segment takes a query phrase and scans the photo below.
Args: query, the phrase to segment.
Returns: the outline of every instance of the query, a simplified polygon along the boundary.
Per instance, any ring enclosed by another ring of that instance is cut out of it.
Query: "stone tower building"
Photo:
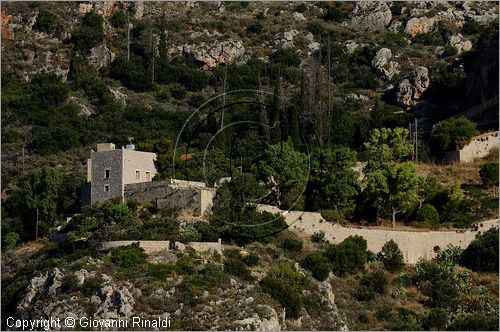
[[[134,145],[131,144],[116,150],[114,143],[102,143],[97,145],[97,151],[92,151],[87,167],[87,181],[90,185],[90,202],[91,204],[113,198],[119,198],[123,199],[125,186],[131,184],[145,182],[151,182],[156,173],[156,169],[154,163],[156,157],[155,153],[136,151]]]

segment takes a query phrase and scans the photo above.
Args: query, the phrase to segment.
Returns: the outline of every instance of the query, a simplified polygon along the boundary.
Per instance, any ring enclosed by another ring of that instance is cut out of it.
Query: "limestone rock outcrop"
[[[348,25],[352,28],[356,30],[369,31],[373,31],[381,29],[389,25],[392,18],[392,14],[390,9],[386,3],[382,2],[375,2],[361,1],[357,3],[355,9],[354,7],[353,15]]]
[[[107,66],[113,62],[115,58],[115,54],[105,45],[104,44],[95,47],[90,50],[89,63],[91,65],[98,70],[102,68]]]
[[[472,43],[461,35],[462,34],[456,34],[458,35],[450,36],[449,40],[449,44],[455,48],[457,49],[458,54],[469,51],[472,49]]]
[[[230,39],[226,41],[211,43],[202,42],[194,44],[185,44],[177,46],[169,50],[169,54],[177,54],[182,53],[191,55],[198,61],[202,63],[204,69],[211,69],[223,64],[229,64],[235,62],[243,56],[245,52],[245,48],[241,40]]]
[[[409,34],[413,37],[420,34],[431,32],[434,27],[437,23],[435,18],[422,17],[416,18],[418,17],[414,17],[409,20],[406,24],[405,28],[405,32]]]
[[[415,105],[415,104],[424,92],[429,88],[430,80],[427,68],[422,66],[417,66],[413,71],[410,77],[403,80],[399,85],[397,89],[396,96],[397,101],[400,105],[408,107]]]
[[[372,61],[372,67],[380,74],[386,79],[391,79],[394,74],[398,73],[398,63],[391,61],[392,53],[390,49],[386,48],[381,48],[376,54]]]

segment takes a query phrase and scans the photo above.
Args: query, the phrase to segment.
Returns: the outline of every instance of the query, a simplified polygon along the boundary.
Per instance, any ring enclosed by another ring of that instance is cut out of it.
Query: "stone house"
[[[123,200],[135,200],[141,203],[148,203],[154,200],[159,208],[168,207],[181,209],[184,214],[192,216],[202,216],[211,209],[216,190],[215,188],[208,188],[204,182],[200,182],[172,179],[160,181],[151,181],[156,173],[155,163],[156,153],[136,151],[133,144],[117,149],[113,143],[102,143],[97,145],[97,151],[91,151],[91,156],[88,160],[87,169],[87,181],[82,199],[84,205],[92,204],[110,199],[117,198]]]
[[[87,169],[87,181],[90,185],[90,202],[91,204],[113,198],[124,198],[125,185],[147,182],[151,182],[156,173],[155,163],[156,154],[148,152],[136,151],[134,145],[130,144],[125,147],[116,149],[114,143],[102,143],[97,145],[97,151],[91,151],[91,156],[88,160]]]

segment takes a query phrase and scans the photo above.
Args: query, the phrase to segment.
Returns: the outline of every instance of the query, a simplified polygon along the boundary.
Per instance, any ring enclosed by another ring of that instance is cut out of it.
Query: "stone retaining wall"
[[[259,205],[257,209],[274,213],[281,212],[284,216],[290,230],[294,232],[299,232],[309,236],[319,231],[324,231],[326,239],[333,243],[339,243],[349,236],[353,235],[357,235],[361,236],[367,240],[368,249],[375,253],[379,252],[384,244],[391,239],[397,243],[403,254],[406,263],[411,264],[416,264],[420,258],[430,259],[436,256],[435,248],[445,249],[448,244],[456,245],[462,248],[466,248],[479,232],[483,232],[493,227],[498,227],[498,219],[481,222],[477,226],[477,230],[432,231],[405,231],[387,230],[372,228],[366,228],[346,227],[331,223],[324,220],[320,213],[296,211],[283,211],[273,206],[263,205]]]
[[[134,243],[139,242],[139,246],[143,249],[146,254],[150,255],[159,253],[170,250],[170,241],[130,241],[115,241],[101,242],[98,250],[108,250],[122,246],[130,245]],[[197,252],[206,252],[222,254],[222,246],[220,238],[218,242],[193,242],[185,244],[179,242],[175,242],[176,250],[182,251],[189,247],[193,248]]]
[[[445,158],[447,162],[459,161],[462,162],[472,162],[478,158],[483,158],[487,156],[493,148],[499,150],[499,142],[498,131],[494,132],[486,133],[472,138],[470,142],[461,149],[457,151],[453,151],[448,153]]]
[[[159,208],[168,207],[180,208],[187,213],[196,216],[203,216],[212,206],[213,199],[217,190],[213,188],[189,186],[185,183],[196,183],[185,181],[180,185],[174,184],[171,179],[166,181],[156,181],[132,184],[125,185],[124,195],[126,200],[130,199],[134,199],[142,203],[147,203],[151,201],[155,201]],[[176,180],[176,183],[181,180]]]

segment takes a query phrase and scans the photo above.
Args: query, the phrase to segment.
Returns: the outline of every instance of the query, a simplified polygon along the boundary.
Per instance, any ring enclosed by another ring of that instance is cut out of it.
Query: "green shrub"
[[[242,258],[242,261],[248,266],[255,266],[259,263],[260,259],[259,255],[257,253],[253,252],[250,253]]]
[[[440,122],[436,125],[434,127],[431,134],[430,145],[431,150],[435,156],[443,156],[446,152],[455,150],[460,148],[472,138],[476,132],[476,125],[465,117],[461,116],[462,117],[454,117]]]
[[[391,239],[391,240],[387,242],[383,245],[382,249],[379,254],[380,259],[383,263],[386,269],[391,272],[397,272],[402,270],[405,265],[404,262],[403,255],[397,244]]]
[[[188,227],[181,230],[180,234],[180,241],[183,243],[195,242],[200,240],[201,236],[196,229],[197,228],[192,227]]]
[[[471,313],[473,314],[463,315],[458,318],[446,329],[452,331],[470,331],[474,330],[483,331],[499,331],[499,324],[498,315],[488,315],[480,313]]]
[[[280,303],[286,310],[287,316],[291,318],[297,318],[303,305],[302,298],[302,292],[309,281],[306,277],[303,276],[295,270],[293,262],[284,261],[276,268],[265,276],[260,282],[262,289]]]
[[[122,268],[129,269],[136,268],[146,263],[147,259],[147,255],[145,254],[143,249],[139,247],[139,243],[137,242],[130,245],[125,246],[121,246],[113,250],[111,256],[113,263]]]
[[[198,94],[193,94],[188,102],[188,104],[192,107],[197,108],[206,102],[207,98],[202,95]]]
[[[254,279],[250,271],[243,261],[235,258],[229,258],[224,261],[224,271],[229,274],[242,278],[243,280],[247,280],[250,281]]]
[[[463,253],[463,249],[458,246],[452,245],[453,244],[448,244],[447,248],[444,250],[438,253],[436,260],[438,261],[441,266],[446,266],[450,268],[450,270],[454,266],[460,263],[460,260]]]
[[[370,301],[374,299],[377,294],[383,294],[387,292],[388,282],[384,272],[381,270],[377,270],[368,275],[363,276],[360,282],[359,286],[353,296],[359,301]]]
[[[111,25],[115,28],[126,28],[127,22],[127,18],[125,12],[122,10],[116,10],[111,16],[109,20]]]
[[[324,243],[328,242],[325,238],[325,233],[322,231],[317,231],[319,232],[314,232],[310,237],[312,242],[321,244]]]
[[[34,26],[33,27],[34,29],[54,36],[59,37],[64,30],[63,26],[56,15],[49,11],[44,9],[40,9]]]
[[[367,247],[366,240],[359,236],[355,235],[356,236],[350,236],[337,245],[331,245],[325,250],[325,255],[331,261],[333,272],[340,274],[351,273],[358,271],[363,271],[367,258],[367,253],[366,249]]]
[[[171,101],[169,100],[173,97],[172,96],[170,89],[167,87],[157,92],[156,96],[159,101],[166,102]]]
[[[479,173],[482,181],[483,185],[488,186],[498,186],[499,182],[499,163],[497,162],[488,162],[482,165],[481,165]]]
[[[96,276],[97,277],[91,277],[85,280],[83,284],[80,289],[81,289],[82,294],[87,297],[91,297],[90,296],[95,294],[102,286],[102,280],[100,277]]]
[[[423,33],[416,36],[412,38],[413,43],[417,44],[421,44],[431,46],[439,46],[444,45],[445,42],[442,36],[439,32],[429,32],[427,33]]]
[[[447,57],[452,56],[454,56],[458,54],[458,49],[456,47],[449,45],[447,45],[444,47],[443,56]]]
[[[312,273],[313,277],[320,281],[323,281],[327,279],[330,271],[331,271],[331,266],[329,260],[324,256],[322,252],[317,251],[309,254],[304,258],[301,265]]]
[[[346,17],[346,13],[340,8],[338,8],[337,4],[334,3],[329,6],[328,7],[325,14],[324,13],[323,19],[329,21],[339,22],[345,18]]]
[[[479,234],[474,241],[473,240],[464,251],[461,258],[461,264],[466,267],[474,271],[498,272],[499,268],[499,234],[497,228],[492,228],[482,234]]]
[[[259,21],[248,26],[246,30],[247,30],[248,33],[256,34],[260,34],[262,32],[263,28],[262,24],[259,23]]]
[[[417,221],[420,223],[425,223],[426,227],[428,225],[435,226],[439,224],[440,218],[439,214],[436,208],[430,204],[426,203],[418,210],[417,215]]]
[[[475,20],[473,19],[467,19],[462,28],[462,32],[465,34],[470,35],[479,34],[485,30],[485,26],[482,25]]]
[[[103,17],[96,12],[92,11],[84,16],[82,23],[72,34],[72,40],[74,43],[76,48],[81,51],[86,51],[92,48],[100,43],[105,36],[105,33],[103,29]]]
[[[187,93],[187,91],[185,87],[180,84],[174,83],[176,84],[171,84],[169,88],[171,94],[174,98],[179,100],[184,99]]]
[[[317,38],[323,35],[327,32],[327,30],[323,24],[322,25],[321,21],[316,20],[311,22],[307,25],[307,30],[310,32]]]
[[[199,287],[205,289],[212,289],[216,287],[219,287],[227,282],[229,278],[227,274],[221,266],[214,264],[210,263],[205,265],[203,269],[202,269],[196,274],[191,278],[191,282],[194,286]],[[245,280],[251,280],[250,278]]]
[[[164,282],[172,275],[173,268],[171,265],[167,264],[147,264],[146,275],[148,277],[152,279],[153,281]]]
[[[432,308],[429,312],[424,324],[426,327],[426,329],[431,329],[444,330],[448,324],[449,318],[448,312],[444,309],[440,308]]]
[[[61,287],[61,291],[66,294],[77,291],[80,288],[78,280],[74,274],[68,274],[70,275],[66,275],[64,279]]]
[[[286,238],[283,242],[282,244],[282,248],[291,252],[299,252],[302,250],[303,246],[303,241],[299,239],[291,238]]]
[[[12,232],[10,232],[3,236],[2,241],[2,246],[4,249],[8,249],[14,247],[20,241],[20,237],[18,233]]]
[[[271,55],[270,59],[272,63],[275,63],[284,65],[288,67],[296,67],[300,64],[301,60],[300,57],[294,50],[290,49],[284,49],[280,48]]]

